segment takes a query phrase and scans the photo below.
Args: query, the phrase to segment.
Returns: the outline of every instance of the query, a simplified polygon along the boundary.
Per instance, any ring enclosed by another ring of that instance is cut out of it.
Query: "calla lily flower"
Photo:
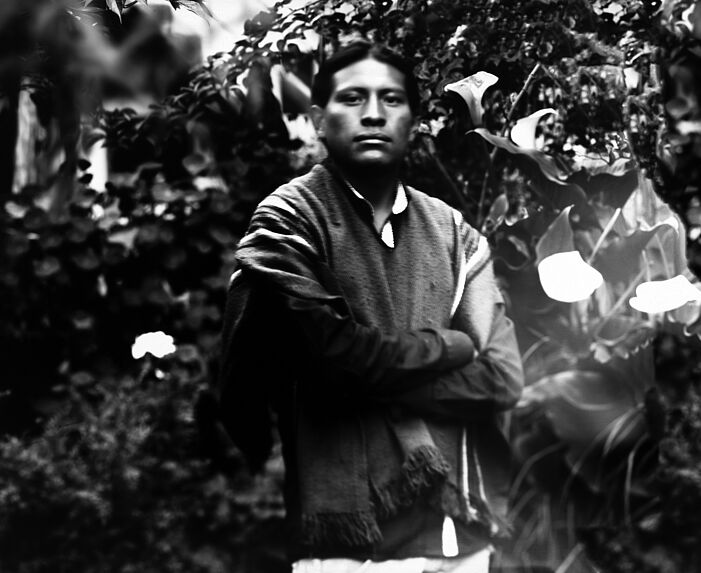
[[[529,149],[537,149],[536,138],[536,132],[537,124],[543,116],[558,113],[553,108],[545,108],[517,121],[510,131],[510,136],[513,142],[522,148]]]
[[[567,251],[553,254],[543,259],[538,265],[538,272],[541,284],[545,292],[550,298],[563,302],[574,302],[587,299],[595,290],[603,284],[603,277],[599,272],[584,261],[578,251]]]
[[[650,314],[661,313],[677,309],[689,302],[696,302],[701,301],[701,291],[691,284],[687,278],[682,275],[678,275],[670,279],[659,281],[650,281],[640,284],[636,289],[636,296],[630,299],[629,303],[636,310]]]
[[[481,102],[484,94],[487,89],[498,81],[498,77],[490,73],[484,71],[480,71],[461,80],[449,84],[444,87],[444,91],[451,91],[461,96],[465,101],[468,107],[471,118],[475,126],[481,125],[484,109]]]
[[[132,347],[132,355],[134,359],[141,359],[147,352],[157,358],[161,358],[176,351],[173,337],[160,331],[141,334],[137,337]]]
[[[631,89],[636,89],[640,83],[641,75],[634,67],[627,67],[623,69],[624,81],[626,88]]]

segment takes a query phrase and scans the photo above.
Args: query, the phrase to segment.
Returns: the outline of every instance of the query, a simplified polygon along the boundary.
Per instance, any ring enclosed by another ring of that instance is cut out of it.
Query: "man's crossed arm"
[[[236,256],[241,268],[232,282],[230,290],[250,288],[251,281],[265,285],[279,300],[286,316],[299,330],[310,358],[319,368],[332,374],[326,378],[330,387],[323,389],[339,396],[403,404],[425,415],[465,416],[466,408],[477,411],[493,411],[512,407],[520,394],[523,383],[520,358],[512,326],[501,305],[495,308],[491,331],[476,360],[472,340],[465,332],[455,329],[424,329],[384,334],[377,329],[356,323],[331,271],[320,256],[311,226],[299,214],[292,216],[289,211],[264,204],[256,212],[247,235],[240,243]],[[464,312],[459,305],[457,312]]]

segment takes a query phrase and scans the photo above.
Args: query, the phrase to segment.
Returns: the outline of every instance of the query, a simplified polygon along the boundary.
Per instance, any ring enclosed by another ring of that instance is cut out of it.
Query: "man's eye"
[[[401,97],[403,96],[389,94],[384,97],[384,100],[387,104],[392,105],[400,105],[404,103],[405,103],[405,98]]]
[[[339,97],[339,99],[342,103],[351,104],[356,104],[361,102],[361,98],[360,95],[356,94],[344,94]]]

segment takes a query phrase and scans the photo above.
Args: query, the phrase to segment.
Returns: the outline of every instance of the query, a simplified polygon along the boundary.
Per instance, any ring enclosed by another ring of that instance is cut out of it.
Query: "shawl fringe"
[[[369,512],[358,512],[356,513],[326,513],[302,516],[302,534],[304,543],[313,546],[338,543],[348,546],[365,546],[381,541],[382,536],[374,515]]]
[[[401,508],[409,506],[423,493],[443,483],[449,472],[450,468],[438,449],[432,445],[422,445],[412,451],[402,465],[400,476],[381,487],[371,484],[375,499],[375,506],[381,516],[385,517],[393,515]]]

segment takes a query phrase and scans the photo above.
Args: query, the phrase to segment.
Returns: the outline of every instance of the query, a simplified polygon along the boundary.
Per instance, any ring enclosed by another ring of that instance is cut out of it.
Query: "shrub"
[[[140,361],[141,371],[131,376],[107,377],[98,381],[87,376],[73,382],[68,398],[47,422],[40,439],[5,438],[0,444],[0,549],[3,570],[9,573],[48,572],[211,572],[259,570],[276,571],[284,561],[267,533],[268,547],[251,546],[263,522],[274,534],[283,514],[280,492],[280,467],[269,467],[266,475],[253,478],[243,469],[243,460],[234,449],[214,465],[207,454],[213,448],[216,435],[198,428],[192,406],[204,382],[205,365],[195,346],[182,345],[171,357],[158,360],[148,356]]]

